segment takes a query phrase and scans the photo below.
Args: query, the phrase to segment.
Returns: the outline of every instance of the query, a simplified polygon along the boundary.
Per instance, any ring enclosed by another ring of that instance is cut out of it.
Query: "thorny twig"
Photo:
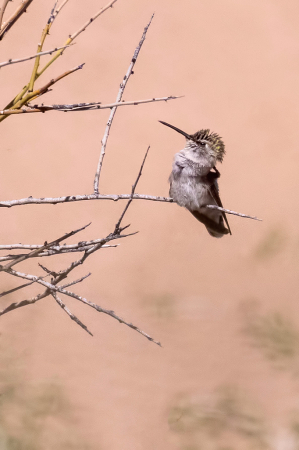
[[[105,154],[108,139],[111,127],[117,108],[113,106],[108,120],[103,138],[101,142],[101,149],[100,156],[95,176],[94,181],[94,193],[97,194],[99,193],[99,180]],[[128,69],[125,75],[121,84],[120,83],[120,88],[116,99],[116,103],[119,103],[121,101],[125,88],[130,77],[133,72],[133,69],[137,59],[142,46],[145,40],[147,32],[154,16],[152,15],[151,19],[145,28],[140,41],[136,48]]]

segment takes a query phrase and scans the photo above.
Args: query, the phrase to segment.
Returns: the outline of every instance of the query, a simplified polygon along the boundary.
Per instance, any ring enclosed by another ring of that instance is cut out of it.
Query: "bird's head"
[[[190,135],[181,130],[174,126],[162,121],[159,122],[173,129],[184,136],[187,140],[185,149],[188,153],[200,156],[204,154],[208,154],[217,161],[222,162],[225,154],[225,146],[223,141],[221,137],[216,133],[212,132],[208,129],[203,129],[195,133]]]

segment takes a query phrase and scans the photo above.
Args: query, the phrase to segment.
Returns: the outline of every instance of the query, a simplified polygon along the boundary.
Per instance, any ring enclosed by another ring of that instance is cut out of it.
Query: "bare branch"
[[[5,201],[0,201],[0,207],[10,207],[23,205],[30,204],[51,204],[55,205],[61,203],[66,203],[82,201],[97,200],[110,200],[114,201],[123,200],[128,200],[131,198],[131,194],[111,194],[107,195],[103,194],[92,194],[88,195],[73,195],[60,197],[50,198],[36,198],[30,197],[17,200]],[[138,194],[134,194],[133,197],[134,200],[145,200],[152,201],[165,202],[172,203],[174,199],[160,196],[154,196]]]
[[[44,270],[48,275],[53,274],[55,273],[44,266],[42,264],[38,263],[38,264],[42,269],[43,270]]]
[[[84,31],[85,31],[88,26],[102,14],[108,9],[111,7],[112,9],[114,2],[115,4],[117,0],[111,0],[107,5],[103,7],[91,18],[79,29],[69,37],[71,38],[69,39],[73,40],[78,36]]]
[[[25,104],[30,101],[45,94],[45,93],[49,91],[49,88],[56,83],[67,76],[77,71],[82,69],[84,65],[84,63],[77,66],[72,69],[67,71],[55,78],[49,81],[47,84],[33,92],[30,92],[22,99],[13,106],[12,107],[13,110],[18,109]]]
[[[0,201],[0,207],[10,207],[23,205],[30,204],[53,204],[53,205],[61,203],[72,202],[95,200],[111,200],[115,201],[122,200],[130,200],[132,194],[91,194],[89,195],[79,195],[67,196],[51,198],[36,198],[30,197],[17,200],[5,201]],[[146,195],[142,194],[133,194],[133,200],[142,200],[162,202],[169,203],[173,203],[173,199],[168,197]],[[206,205],[205,207],[212,209],[216,209],[223,212],[245,218],[262,221],[262,219],[252,216],[232,211],[227,209],[221,208],[215,205]],[[1,245],[0,248],[1,251]]]
[[[3,291],[0,295],[0,297],[2,297],[12,293],[16,291],[24,288],[36,282],[33,281],[20,285],[19,286],[6,291]]]
[[[81,327],[89,334],[92,336],[94,335],[88,330],[87,326],[82,323],[66,306],[58,296],[56,292],[51,292],[51,294],[61,308],[67,313],[70,318],[74,321]]]
[[[243,218],[247,218],[255,220],[261,221],[263,220],[256,217],[240,213],[225,209],[221,207],[214,205],[206,205],[205,207],[209,208],[210,209],[215,209],[223,212],[229,214],[235,215]]]
[[[124,101],[107,104],[101,104],[101,102],[81,103],[77,104],[63,105],[27,105],[29,107],[40,110],[42,113],[46,110],[56,110],[64,112],[75,111],[79,111],[105,109],[111,109],[115,107],[135,105],[164,101],[166,102],[170,100],[181,98],[181,96],[170,96],[166,97],[146,99],[144,100]]]
[[[136,187],[142,174],[142,172],[150,147],[150,145],[147,149],[137,177],[135,182],[133,186],[132,187],[131,196],[120,217],[120,218],[115,227],[115,233],[119,232],[121,223],[123,218],[127,211],[134,198],[134,195]]]
[[[37,281],[31,281],[31,282],[20,285],[18,287],[14,288],[11,289],[7,291],[3,291],[0,295],[0,297],[2,297],[12,293],[16,291],[24,288],[35,283]],[[42,279],[52,274],[51,270],[50,272],[49,270],[48,274],[42,277],[40,277],[38,278]]]
[[[61,5],[57,8],[55,9],[54,14],[54,18],[56,18],[56,17],[61,10],[69,0],[64,0]]]
[[[137,105],[147,103],[152,103],[162,101],[166,101],[176,99],[182,97],[174,96],[167,96],[169,97],[156,98],[123,102],[106,104],[102,105],[100,102],[82,103],[77,104],[47,105],[35,105],[27,104],[26,107],[17,110],[9,109],[4,110],[0,111],[0,116],[3,115],[3,116],[15,114],[34,113],[42,113],[50,111],[70,112],[81,111],[86,111],[104,109],[111,109],[115,107]]]
[[[36,57],[50,54],[50,55],[54,52],[58,51],[60,49],[70,47],[68,46],[65,46],[56,48],[53,49],[48,51],[44,51],[28,57],[17,59],[11,59],[5,62],[0,63],[0,68],[4,67],[5,66],[14,64],[30,60],[36,58]],[[73,45],[72,43],[71,45]]]
[[[99,180],[104,158],[105,156],[106,148],[109,135],[111,127],[117,108],[113,106],[108,120],[103,138],[101,142],[102,146],[101,147],[101,151],[99,160],[95,176],[94,183],[94,193],[97,194],[99,193]],[[122,83],[120,84],[120,88],[116,99],[116,103],[119,103],[121,101],[125,88],[130,77],[142,46],[145,40],[148,29],[152,21],[154,15],[152,15],[150,21],[145,28],[143,34],[139,43],[135,50],[133,57],[129,66],[128,70],[123,79]]]
[[[23,300],[19,302],[15,302],[11,304],[5,308],[1,311],[0,312],[0,316],[10,312],[21,307],[33,304],[42,299],[48,296],[49,294],[48,290],[45,290],[44,292],[30,299]]]
[[[60,292],[66,295],[76,299],[93,308],[97,310],[97,311],[108,315],[131,328],[139,333],[145,337],[150,341],[153,342],[161,347],[161,343],[155,340],[136,326],[131,323],[126,322],[125,320],[115,314],[114,311],[108,310],[105,309],[94,303],[89,301],[85,298],[60,288],[56,288],[58,292]]]
[[[13,14],[2,26],[0,30],[0,40],[2,40],[4,36],[9,30],[16,22],[26,10],[32,2],[34,0],[22,0],[21,4],[19,6],[15,12]]]
[[[75,284],[77,284],[83,281],[90,276],[91,276],[91,273],[88,273],[88,274],[74,281],[64,285],[60,286],[60,288],[64,289],[71,286]]]
[[[141,330],[136,326],[132,324],[127,322],[123,319],[115,314],[114,311],[107,310],[94,303],[89,301],[85,298],[66,290],[61,287],[57,286],[52,283],[49,283],[37,277],[10,269],[9,273],[18,277],[34,281],[41,284],[47,288],[43,293],[31,299],[16,303],[13,303],[6,308],[0,312],[0,316],[4,314],[20,307],[35,303],[37,301],[53,293],[59,292],[66,295],[76,299],[91,307],[95,309],[99,312],[109,315],[115,319],[133,329],[144,336],[144,337],[160,346],[161,346],[160,342],[156,341],[146,333]],[[56,282],[59,277],[57,277],[55,281]]]

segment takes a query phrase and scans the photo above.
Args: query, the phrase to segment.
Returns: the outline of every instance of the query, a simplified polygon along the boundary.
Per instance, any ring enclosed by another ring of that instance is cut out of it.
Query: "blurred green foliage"
[[[274,228],[269,230],[261,241],[256,248],[254,253],[256,258],[262,260],[270,259],[279,253],[283,250],[286,244],[286,235],[284,231],[280,228]]]
[[[17,359],[12,355],[0,345],[0,450],[88,450],[92,448],[83,442],[77,429],[72,408],[63,389],[58,382],[49,382],[41,384],[28,385],[22,379],[22,372],[18,367]]]
[[[151,315],[161,318],[173,318],[175,314],[175,300],[172,294],[166,293],[160,293],[162,294],[150,295],[145,297],[143,301],[144,306]]]
[[[247,323],[245,327],[245,331],[250,337],[254,346],[255,346],[261,350],[266,358],[274,362],[276,367],[285,368],[289,367],[298,361],[299,351],[299,332],[294,324],[280,313],[276,311],[263,315],[256,313],[250,315],[247,319]]]
[[[258,412],[258,408],[253,406],[235,386],[221,386],[209,399],[201,400],[195,399],[188,395],[179,396],[174,402],[169,413],[169,428],[179,436],[180,448],[184,450],[238,450],[239,448],[260,450],[269,448],[266,442],[266,431],[263,419]]]

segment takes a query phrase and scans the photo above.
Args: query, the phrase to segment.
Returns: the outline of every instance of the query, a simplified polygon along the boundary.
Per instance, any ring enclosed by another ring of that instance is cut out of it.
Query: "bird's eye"
[[[203,142],[200,142],[201,146],[205,146],[206,145],[205,142],[201,141]]]

